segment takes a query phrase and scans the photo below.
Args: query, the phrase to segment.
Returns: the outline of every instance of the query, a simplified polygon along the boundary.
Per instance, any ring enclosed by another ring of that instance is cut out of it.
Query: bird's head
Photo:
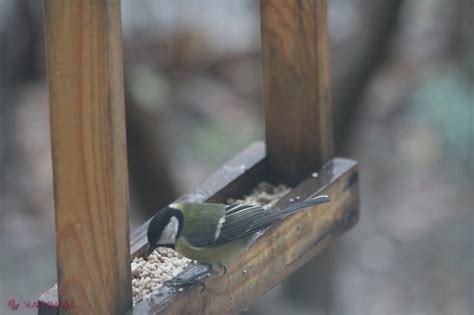
[[[173,204],[161,209],[152,219],[148,225],[147,234],[148,243],[149,247],[145,257],[148,257],[156,247],[162,247],[175,248],[176,241],[182,231],[183,223],[183,215],[177,204]]]

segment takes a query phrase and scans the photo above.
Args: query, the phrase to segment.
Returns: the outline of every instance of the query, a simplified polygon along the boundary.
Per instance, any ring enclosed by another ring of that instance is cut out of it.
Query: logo
[[[9,298],[7,301],[7,307],[14,311],[20,309],[18,308],[27,309],[52,308],[63,309],[70,309],[77,308],[75,304],[72,302],[57,302],[41,303],[37,301],[18,301],[17,302],[15,298]]]
[[[10,298],[7,302],[8,307],[12,310],[16,310],[18,309],[20,305],[14,298]]]

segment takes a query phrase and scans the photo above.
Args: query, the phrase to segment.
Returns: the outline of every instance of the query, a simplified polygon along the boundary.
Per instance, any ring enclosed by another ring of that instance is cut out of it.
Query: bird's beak
[[[157,246],[149,245],[148,249],[144,257],[144,259],[147,259],[149,255],[153,252],[156,247]]]

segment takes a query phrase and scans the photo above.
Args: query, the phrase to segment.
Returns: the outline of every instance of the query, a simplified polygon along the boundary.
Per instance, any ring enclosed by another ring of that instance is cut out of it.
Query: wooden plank
[[[330,94],[329,48],[326,0],[293,1],[289,0],[261,0],[261,43],[263,86],[263,98],[265,114],[267,152],[269,164],[277,178],[286,179],[291,183],[296,183],[310,172],[320,169],[321,165],[333,156],[332,120]]]
[[[44,2],[45,10],[47,55],[50,102],[55,203],[59,297],[60,305],[73,304],[76,308],[60,308],[63,313],[100,314],[120,314],[130,307],[132,302],[130,275],[128,204],[128,185],[124,107],[120,4],[119,0],[81,1],[48,0]]]
[[[330,244],[342,233],[346,231],[357,222],[359,216],[358,203],[358,178],[357,163],[351,160],[335,159],[326,164],[317,178],[309,177],[292,190],[289,195],[282,199],[275,207],[283,207],[289,204],[291,198],[298,196],[302,199],[309,198],[319,194],[327,194],[332,197],[332,202],[312,208],[288,217],[280,223],[271,228],[261,237],[241,256],[229,264],[226,275],[215,275],[206,280],[206,289],[200,294],[200,288],[191,288],[180,293],[172,293],[168,288],[163,287],[151,296],[139,302],[129,313],[134,314],[226,314],[238,313],[246,309],[253,302],[287,276],[307,262]]]

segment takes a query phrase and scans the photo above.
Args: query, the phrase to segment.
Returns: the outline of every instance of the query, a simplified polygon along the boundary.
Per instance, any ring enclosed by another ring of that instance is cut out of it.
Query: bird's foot
[[[207,264],[198,264],[193,267],[188,269],[182,273],[179,276],[165,282],[164,285],[170,288],[176,292],[180,292],[186,289],[195,285],[198,285],[201,289],[200,294],[205,290],[204,280],[210,275],[213,270],[212,266]]]
[[[175,292],[180,292],[186,289],[196,285],[202,288],[201,289],[198,293],[202,293],[205,289],[205,285],[203,281],[204,280],[192,279],[173,278],[173,279],[164,282],[165,286],[171,289]]]
[[[223,273],[222,275],[225,275],[227,271],[227,268],[225,264],[221,263],[219,263],[218,266]]]

